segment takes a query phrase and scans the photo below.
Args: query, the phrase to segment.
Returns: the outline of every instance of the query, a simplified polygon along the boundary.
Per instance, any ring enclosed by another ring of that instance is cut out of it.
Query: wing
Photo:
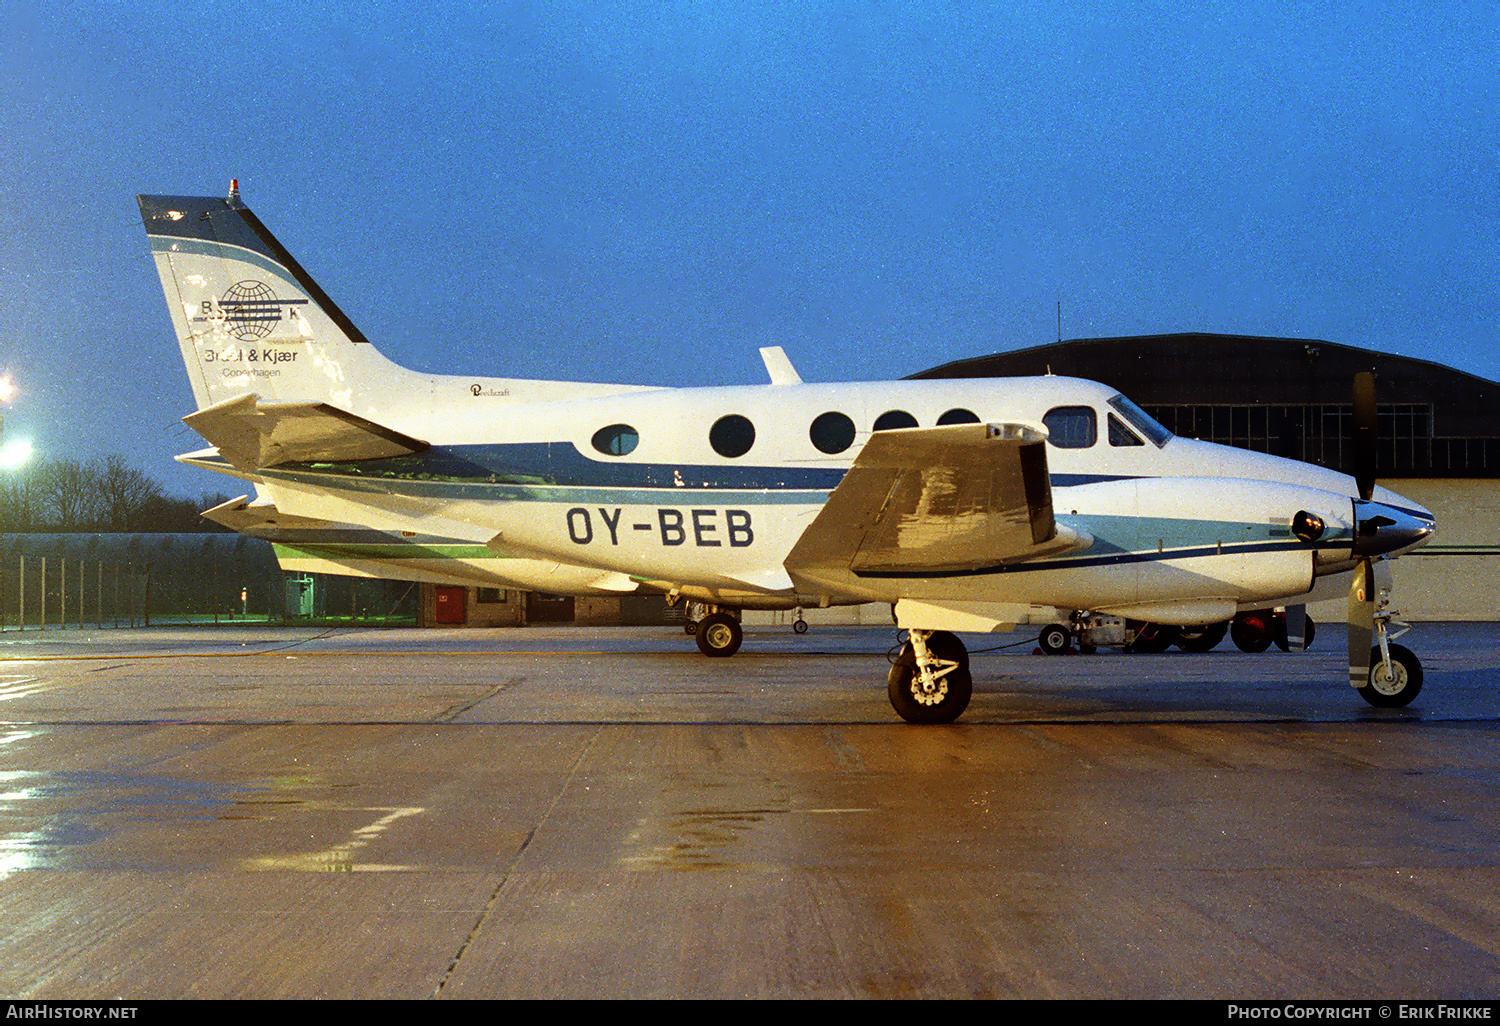
[[[299,461],[351,461],[406,455],[428,449],[428,444],[322,402],[264,404],[253,394],[228,400],[184,417],[183,421],[218,448],[221,455],[239,470],[250,472],[281,463]]]
[[[1024,425],[967,425],[873,433],[850,469],[786,559],[787,570],[801,589],[819,591],[818,584],[859,593],[858,578],[940,576],[1021,561],[1089,545],[1093,539],[1055,524],[1043,433]]]

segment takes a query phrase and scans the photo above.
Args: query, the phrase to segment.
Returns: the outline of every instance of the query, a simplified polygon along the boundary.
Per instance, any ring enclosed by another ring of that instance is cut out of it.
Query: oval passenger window
[[[968,423],[979,423],[980,419],[976,414],[969,410],[962,408],[955,408],[947,411],[940,416],[936,423],[940,426]]]
[[[852,419],[843,413],[831,411],[822,414],[813,421],[809,431],[810,440],[817,449],[826,454],[836,454],[847,450],[853,443],[856,433],[856,428]]]
[[[715,452],[727,458],[736,458],[748,452],[754,444],[755,436],[755,429],[751,421],[740,415],[726,415],[715,422],[710,431],[710,443]]]
[[[914,416],[903,410],[891,410],[880,415],[874,423],[873,430],[878,431],[917,427],[919,422]]]

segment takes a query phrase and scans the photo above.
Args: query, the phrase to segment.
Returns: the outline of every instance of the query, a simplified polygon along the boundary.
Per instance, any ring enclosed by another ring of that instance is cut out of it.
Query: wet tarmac
[[[953,727],[913,727],[896,720],[883,693],[889,629],[751,630],[739,656],[706,660],[681,632],[663,628],[330,631],[259,627],[0,633],[0,992],[18,998],[321,997],[913,997],[1500,998],[1500,653],[1492,624],[1427,624],[1401,639],[1424,659],[1425,689],[1407,710],[1372,710],[1347,687],[1340,645],[1292,657],[1281,652],[1043,657],[1013,636],[969,637],[976,690],[969,712]]]

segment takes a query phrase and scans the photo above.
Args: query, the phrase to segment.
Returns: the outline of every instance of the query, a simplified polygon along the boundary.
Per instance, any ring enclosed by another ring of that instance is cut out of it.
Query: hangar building
[[[1075,340],[953,362],[911,376],[915,378],[1001,377],[1053,374],[1091,379],[1114,386],[1178,435],[1261,451],[1341,470],[1350,468],[1347,453],[1354,373],[1371,369],[1376,375],[1379,444],[1377,470],[1379,483],[1426,506],[1436,514],[1440,530],[1431,543],[1396,562],[1393,604],[1406,618],[1426,620],[1500,620],[1500,384],[1427,361],[1315,340],[1188,333]]]

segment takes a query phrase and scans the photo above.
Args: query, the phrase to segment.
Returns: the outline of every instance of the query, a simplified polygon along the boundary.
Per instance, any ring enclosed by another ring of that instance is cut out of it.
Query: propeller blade
[[[1287,605],[1285,612],[1285,626],[1288,645],[1288,650],[1292,652],[1303,652],[1306,647],[1305,636],[1306,614],[1306,608],[1304,604]]]
[[[1370,559],[1360,559],[1352,576],[1348,606],[1348,647],[1350,684],[1358,689],[1364,687],[1369,683],[1370,663],[1374,630],[1375,588],[1373,568]]]
[[[1357,372],[1354,378],[1351,447],[1353,473],[1361,499],[1368,500],[1372,497],[1376,478],[1377,416],[1374,373],[1367,371]]]

